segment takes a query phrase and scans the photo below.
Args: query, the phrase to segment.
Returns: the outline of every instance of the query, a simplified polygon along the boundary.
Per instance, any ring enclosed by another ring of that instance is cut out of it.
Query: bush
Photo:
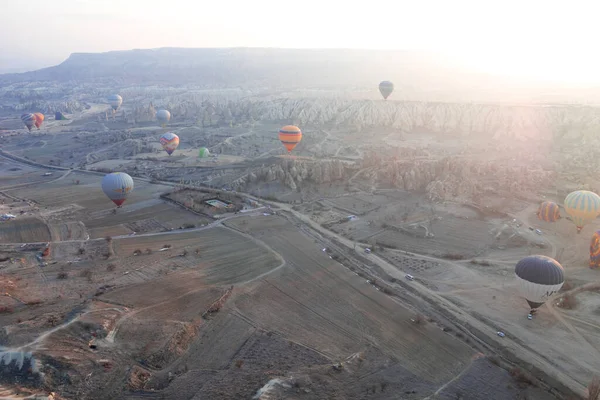
[[[517,367],[513,367],[510,371],[510,375],[518,382],[529,385],[533,385],[534,381],[529,373]]]
[[[195,225],[190,223],[185,223],[187,224],[183,224],[183,229],[191,229],[196,227]]]
[[[243,366],[244,362],[244,360],[239,359],[237,360],[236,360],[235,364],[237,368],[241,368]]]
[[[148,248],[146,248],[145,252],[149,255],[153,253],[152,249]]]
[[[14,312],[14,309],[12,307],[6,306],[0,306],[0,314],[9,314]]]
[[[422,314],[417,314],[410,320],[414,323],[420,325],[424,323],[425,323],[426,319],[425,318]]]
[[[463,255],[455,253],[447,253],[442,256],[442,258],[443,258],[451,260],[463,260],[465,257]]]
[[[93,273],[91,269],[88,269],[80,271],[79,276],[85,278],[91,279],[91,278],[93,275]]]
[[[587,400],[599,400],[600,398],[600,377],[597,376],[592,379],[587,388],[588,393]]]
[[[114,271],[116,268],[115,264],[111,264],[113,263],[109,264],[108,265],[106,269],[108,270],[106,271]]]
[[[136,256],[141,254],[142,253],[140,249],[136,249],[135,251],[134,249],[133,255],[134,255]]]
[[[493,356],[489,356],[488,359],[491,363],[497,366],[500,366],[501,364],[501,362],[498,356],[492,355]]]
[[[67,272],[66,272],[63,271],[58,273],[57,278],[58,279],[64,280],[68,278],[68,276],[69,276]]]
[[[571,294],[564,294],[558,301],[558,307],[560,307],[564,309],[574,309],[577,305],[577,300],[575,296]]]
[[[79,255],[83,255],[85,252],[85,248],[82,247],[78,249],[78,253]]]
[[[561,288],[560,292],[565,292],[570,290],[573,289],[573,285],[571,281],[567,280],[566,279]]]
[[[110,243],[113,240],[111,236],[107,235],[105,238],[106,241]]]

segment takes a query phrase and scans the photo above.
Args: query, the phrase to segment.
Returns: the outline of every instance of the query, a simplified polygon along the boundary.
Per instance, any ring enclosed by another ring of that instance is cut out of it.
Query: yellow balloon
[[[584,190],[571,192],[565,199],[564,204],[565,211],[571,218],[573,222],[577,227],[577,231],[579,234],[583,227],[597,217],[600,213],[600,196],[593,192]]]

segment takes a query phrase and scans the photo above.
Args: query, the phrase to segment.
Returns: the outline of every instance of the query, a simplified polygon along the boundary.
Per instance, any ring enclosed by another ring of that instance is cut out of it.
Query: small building
[[[205,200],[205,203],[212,207],[219,209],[231,208],[232,206],[232,204],[230,204],[218,199],[208,199],[210,200]]]

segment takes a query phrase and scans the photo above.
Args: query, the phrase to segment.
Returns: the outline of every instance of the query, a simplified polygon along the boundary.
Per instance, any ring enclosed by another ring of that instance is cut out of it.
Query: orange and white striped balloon
[[[290,153],[300,142],[302,138],[302,133],[300,129],[296,126],[290,125],[286,125],[279,130],[279,139]]]

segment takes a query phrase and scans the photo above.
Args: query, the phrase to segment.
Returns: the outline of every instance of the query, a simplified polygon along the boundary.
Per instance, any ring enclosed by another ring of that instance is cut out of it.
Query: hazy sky
[[[473,67],[490,72],[559,80],[600,82],[600,56],[596,46],[600,37],[597,29],[600,1],[519,0],[361,0],[357,1],[321,0],[286,1],[282,0],[0,0],[0,70],[46,66],[61,62],[73,52],[96,52],[137,48],[178,47],[230,47],[237,46],[310,48],[327,47],[393,49],[430,49],[452,53]]]

